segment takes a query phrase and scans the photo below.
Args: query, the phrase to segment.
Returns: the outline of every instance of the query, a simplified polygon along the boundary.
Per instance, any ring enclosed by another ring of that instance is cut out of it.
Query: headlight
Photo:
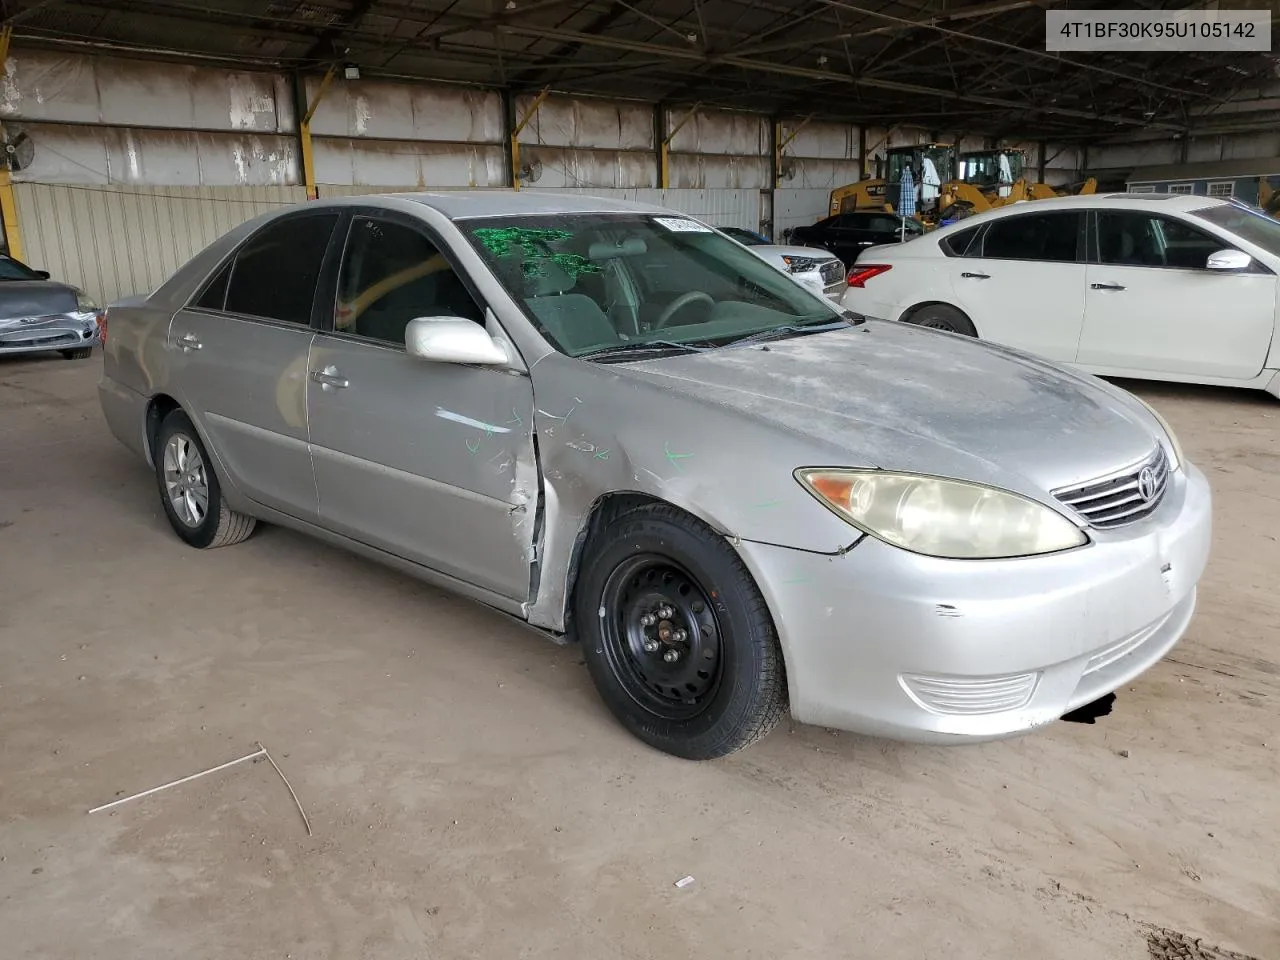
[[[1163,416],[1150,405],[1135,395],[1133,396],[1140,402],[1160,425],[1166,435],[1172,458],[1171,469],[1177,471],[1183,462],[1183,453],[1179,442],[1173,430]]]
[[[859,529],[886,542],[928,556],[957,559],[992,559],[1031,556],[1067,550],[1089,542],[1083,531],[1063,515],[1043,505],[1013,493],[963,481],[868,470],[834,469],[804,469],[796,471],[796,478],[822,503]]]
[[[77,305],[79,312],[86,313],[96,312],[99,308],[95,301],[82,292],[77,292]]]
[[[794,273],[808,272],[816,267],[818,262],[816,259],[812,258],[784,255],[782,258],[783,262],[787,265],[789,272]]]

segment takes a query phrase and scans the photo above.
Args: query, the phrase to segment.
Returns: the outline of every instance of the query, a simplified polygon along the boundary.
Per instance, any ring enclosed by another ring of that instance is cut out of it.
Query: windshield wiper
[[[765,330],[737,339],[729,341],[724,345],[741,345],[757,343],[781,338],[829,331],[853,325],[854,321],[843,318],[837,320],[817,323],[786,325]]]
[[[577,359],[592,360],[604,360],[650,354],[689,353],[702,352],[712,348],[710,344],[698,343],[685,343],[663,340],[650,340],[630,343],[606,348],[580,355]]]

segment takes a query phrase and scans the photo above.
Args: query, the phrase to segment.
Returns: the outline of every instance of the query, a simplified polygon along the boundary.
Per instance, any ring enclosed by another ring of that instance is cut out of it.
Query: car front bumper
[[[742,541],[738,548],[767,597],[783,645],[793,716],[802,722],[920,742],[950,742],[1001,738],[1029,731],[1119,688],[1160,660],[1182,636],[1194,612],[1197,584],[1208,558],[1211,532],[1211,495],[1206,478],[1194,466],[1186,465],[1175,475],[1160,507],[1145,519],[1120,530],[1094,531],[1091,545],[1059,554],[1018,560],[958,561],[922,557],[866,536],[843,555],[823,555]]]
[[[0,319],[0,356],[19,354],[81,349],[100,345],[100,332],[94,315],[69,314],[23,319]]]

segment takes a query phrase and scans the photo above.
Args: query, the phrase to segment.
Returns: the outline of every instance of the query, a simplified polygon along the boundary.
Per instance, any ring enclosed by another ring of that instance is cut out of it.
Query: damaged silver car
[[[65,359],[85,359],[99,342],[102,312],[93,300],[75,287],[68,284],[51,281],[49,272],[36,270],[9,256],[0,254],[0,356],[58,351]]]
[[[831,305],[698,220],[662,209],[579,196],[465,192],[321,200],[255,219],[214,243],[150,296],[111,307],[100,398],[111,431],[153,467],[161,503],[177,535],[197,548],[242,542],[261,520],[291,527],[408,571],[581,645],[591,677],[608,707],[642,741],[694,760],[722,756],[763,737],[787,710],[799,721],[914,740],[961,742],[1025,733],[1105,696],[1160,660],[1188,628],[1210,543],[1210,488],[1156,412],[1125,391],[1014,351],[922,328],[865,320]]]

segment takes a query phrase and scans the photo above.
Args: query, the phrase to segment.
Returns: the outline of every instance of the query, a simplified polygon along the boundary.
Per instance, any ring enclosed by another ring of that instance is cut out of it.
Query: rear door
[[[503,370],[426,361],[407,355],[403,337],[408,321],[418,317],[460,316],[485,325],[486,312],[433,233],[416,219],[377,210],[361,210],[349,223],[335,307],[312,349],[306,395],[321,523],[329,529],[517,602],[528,600],[538,487],[532,437],[533,398],[530,377]]]
[[[1176,375],[1248,379],[1260,375],[1275,328],[1277,277],[1259,264],[1241,273],[1206,269],[1208,256],[1232,245],[1178,218],[1124,210],[1096,211],[1096,253],[1088,267],[1085,320],[1078,361],[1089,366],[1138,370]]]
[[[235,486],[249,498],[300,519],[315,520],[316,498],[308,442],[306,407],[307,360],[314,333],[311,322],[328,249],[341,215],[335,211],[294,214],[271,222],[250,238],[170,325],[168,348],[175,357],[175,380],[183,407],[202,430]]]
[[[992,220],[962,254],[952,254],[947,261],[956,302],[973,321],[982,338],[1017,347],[1058,362],[1075,361],[1083,322],[1086,266],[1084,262],[1085,216],[1080,210],[1043,213],[1025,213]]]

